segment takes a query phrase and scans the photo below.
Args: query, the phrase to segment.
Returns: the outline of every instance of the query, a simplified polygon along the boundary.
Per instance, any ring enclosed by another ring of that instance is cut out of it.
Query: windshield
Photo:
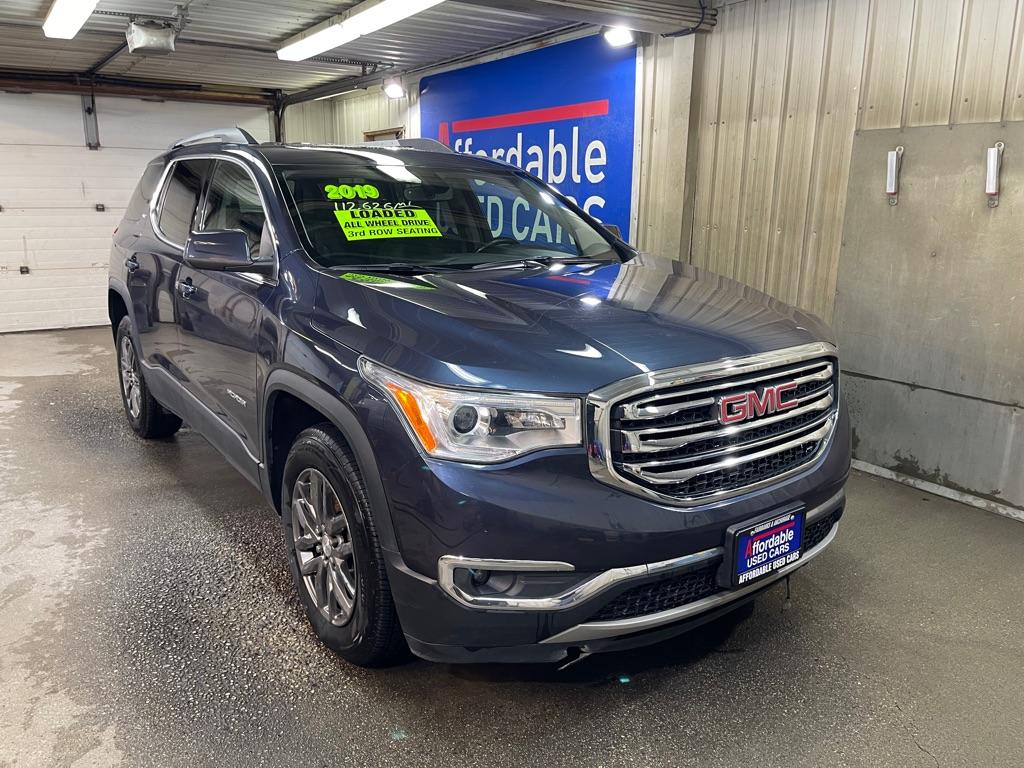
[[[441,267],[464,268],[536,259],[617,258],[606,236],[557,199],[539,183],[511,171],[417,167],[398,162],[360,166],[326,160],[316,165],[276,166],[279,177],[292,199],[292,208],[318,263],[329,268],[386,266],[397,264],[428,269]]]

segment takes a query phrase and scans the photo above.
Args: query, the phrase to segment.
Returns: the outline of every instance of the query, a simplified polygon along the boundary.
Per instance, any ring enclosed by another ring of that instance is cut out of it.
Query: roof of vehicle
[[[173,157],[181,157],[196,154],[216,154],[231,149],[233,154],[250,153],[260,156],[273,165],[315,165],[323,162],[329,157],[332,162],[362,167],[369,165],[404,165],[437,168],[495,170],[512,170],[514,166],[484,156],[453,152],[434,142],[422,145],[430,148],[388,145],[384,143],[344,145],[272,143],[248,144],[225,142],[213,142],[181,146],[172,150]]]

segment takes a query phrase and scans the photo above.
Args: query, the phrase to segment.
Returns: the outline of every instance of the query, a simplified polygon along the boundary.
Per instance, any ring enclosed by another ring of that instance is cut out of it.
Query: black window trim
[[[172,240],[161,230],[159,222],[168,183],[174,169],[179,162],[189,160],[214,159],[207,156],[188,156],[171,159],[165,167],[161,176],[156,194],[151,198],[150,205],[151,220],[154,232],[162,242],[178,250],[183,252],[185,248],[185,243],[177,243]],[[195,221],[195,217],[206,183],[206,173],[201,180],[197,204],[190,223],[190,230]]]
[[[167,164],[158,183],[157,191],[150,200],[150,218],[154,232],[161,241],[183,253],[186,245],[175,243],[163,233],[159,226],[159,216],[168,181],[176,164],[180,162],[192,160],[208,160],[212,161],[209,169],[204,173],[197,202],[190,225],[190,232],[195,225],[197,217],[205,208],[207,189],[218,160],[233,163],[244,169],[254,184],[264,211],[272,239],[275,278],[244,272],[234,272],[233,274],[253,282],[277,284],[276,276],[279,268],[279,239],[268,207],[266,198],[251,168],[240,159],[228,155],[212,154],[191,154],[173,158]]]

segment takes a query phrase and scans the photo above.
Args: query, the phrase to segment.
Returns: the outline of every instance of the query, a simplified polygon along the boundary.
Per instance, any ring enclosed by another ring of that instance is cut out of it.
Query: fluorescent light
[[[342,25],[333,25],[319,31],[307,37],[285,46],[277,51],[278,59],[292,61],[300,61],[346,44],[358,38],[359,34],[347,29]]]
[[[343,24],[349,25],[360,35],[367,35],[419,13],[439,4],[442,0],[382,0],[378,3],[364,2],[354,7]]]
[[[406,93],[404,88],[399,80],[395,79],[392,79],[385,81],[383,91],[388,98],[397,99],[405,97]]]
[[[603,35],[607,43],[614,47],[621,47],[633,44],[634,40],[633,32],[627,28],[621,27],[607,27],[604,32]]]
[[[439,4],[445,0],[365,0],[345,13],[335,16],[318,26],[323,27],[312,33],[292,40],[276,52],[281,60],[300,61],[337,48],[353,41],[361,36],[370,34]]]
[[[49,38],[73,39],[97,6],[98,0],[55,0],[51,6],[43,25],[44,35]]]

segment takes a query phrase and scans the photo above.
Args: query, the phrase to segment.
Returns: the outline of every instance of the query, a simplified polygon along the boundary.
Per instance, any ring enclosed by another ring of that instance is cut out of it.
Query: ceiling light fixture
[[[385,81],[383,87],[383,91],[388,98],[395,99],[405,98],[406,92],[400,80],[393,78]]]
[[[622,27],[607,27],[603,33],[604,38],[608,44],[614,47],[623,47],[634,43],[634,36],[632,30]]]
[[[345,45],[364,35],[370,34],[437,5],[445,0],[365,0],[344,13],[337,15],[290,39],[277,53],[279,59],[290,61],[301,61]]]
[[[49,38],[73,39],[97,6],[98,0],[54,0],[43,24],[44,35]]]

